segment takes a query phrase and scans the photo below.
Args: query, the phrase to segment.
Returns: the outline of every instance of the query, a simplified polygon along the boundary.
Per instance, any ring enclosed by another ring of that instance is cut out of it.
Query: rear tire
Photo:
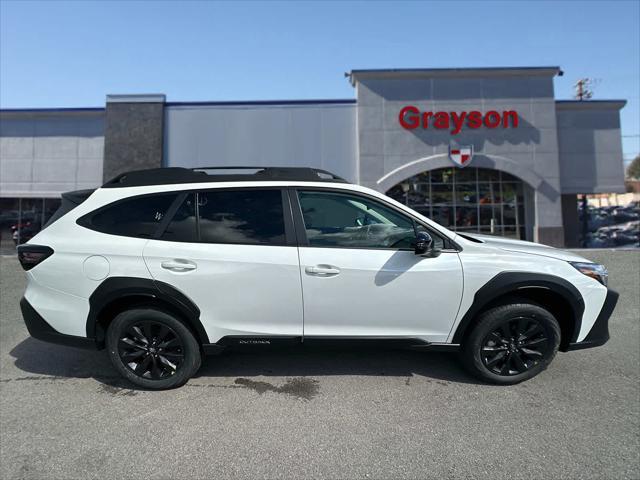
[[[201,356],[199,344],[189,329],[179,320],[169,313],[149,308],[122,311],[111,323],[107,331],[106,345],[111,362],[121,375],[131,382],[140,387],[157,390],[174,388],[182,385],[197,372],[201,364]]]
[[[540,306],[527,303],[515,303],[496,307],[481,314],[462,346],[462,359],[465,366],[474,376],[491,383],[507,385],[514,384],[530,379],[546,369],[557,353],[561,337],[560,327],[554,316],[548,311]]]

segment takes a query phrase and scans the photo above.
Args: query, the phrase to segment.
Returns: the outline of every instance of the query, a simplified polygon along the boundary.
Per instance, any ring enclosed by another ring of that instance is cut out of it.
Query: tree
[[[627,177],[633,179],[640,179],[640,155],[637,155],[632,161],[627,168]]]

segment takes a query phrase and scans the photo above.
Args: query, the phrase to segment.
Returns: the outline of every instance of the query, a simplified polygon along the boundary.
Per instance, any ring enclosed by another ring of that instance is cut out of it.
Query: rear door
[[[144,259],[154,279],[170,284],[191,299],[201,309],[201,320],[212,344],[227,336],[301,336],[303,319],[302,295],[297,250],[286,192],[276,188],[243,188],[239,189],[215,189],[183,193],[177,209],[158,238],[150,240],[144,248]]]
[[[431,342],[443,342],[447,339],[459,307],[463,288],[461,263],[456,250],[447,247],[446,240],[434,232],[429,232],[442,253],[435,257],[424,257],[414,254],[413,245],[417,230],[424,228],[407,215],[372,197],[351,192],[300,188],[292,193],[296,230],[302,232],[299,251],[304,299],[304,337],[418,337]]]

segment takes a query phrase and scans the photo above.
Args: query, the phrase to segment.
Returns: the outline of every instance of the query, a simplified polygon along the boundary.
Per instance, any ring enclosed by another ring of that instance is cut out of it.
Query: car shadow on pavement
[[[228,351],[220,355],[204,357],[202,366],[195,376],[200,382],[221,377],[243,378],[263,376],[284,377],[316,377],[341,375],[395,377],[408,378],[418,376],[445,382],[470,383],[479,383],[464,371],[455,353],[427,352],[404,350],[360,348],[354,350],[307,348],[289,348],[267,351]],[[113,367],[104,351],[94,351],[65,347],[47,343],[27,337],[8,353],[15,359],[14,364],[18,369],[35,376],[44,376],[60,382],[66,379],[90,378],[112,387],[138,389],[121,377]]]

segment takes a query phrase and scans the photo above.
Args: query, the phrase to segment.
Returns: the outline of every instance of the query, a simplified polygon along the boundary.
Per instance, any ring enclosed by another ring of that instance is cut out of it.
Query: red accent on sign
[[[449,145],[449,156],[453,163],[459,167],[463,167],[467,165],[471,162],[473,155],[473,145],[456,147]]]
[[[433,112],[429,111],[421,112],[417,106],[409,105],[404,107],[400,110],[398,118],[401,126],[406,129],[411,130],[418,128],[427,129],[431,126],[436,129],[449,129],[453,135],[459,134],[464,126],[471,129],[476,129],[483,126],[490,129],[494,129],[500,126],[504,128],[517,128],[519,123],[519,114],[515,111],[504,111],[500,112],[492,110],[484,114],[480,111],[444,112],[443,111]]]
[[[413,106],[407,106],[402,108],[399,114],[399,121],[403,128],[408,129],[414,129],[418,127],[420,122],[419,115],[420,112],[418,108]],[[413,116],[406,115],[409,113],[413,114]]]

